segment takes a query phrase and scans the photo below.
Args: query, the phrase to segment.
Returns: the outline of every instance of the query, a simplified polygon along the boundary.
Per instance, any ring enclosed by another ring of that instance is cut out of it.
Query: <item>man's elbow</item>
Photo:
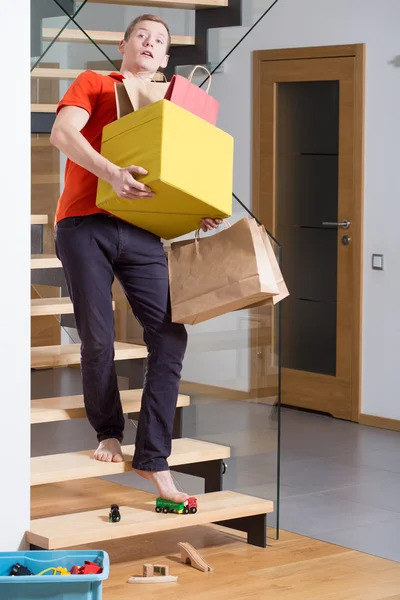
[[[52,128],[50,135],[50,143],[54,146],[60,149],[60,146],[62,142],[63,135],[62,128],[61,128],[55,124]]]

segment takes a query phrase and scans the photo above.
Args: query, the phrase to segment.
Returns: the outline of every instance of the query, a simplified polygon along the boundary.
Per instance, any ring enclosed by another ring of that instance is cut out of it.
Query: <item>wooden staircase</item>
[[[109,505],[105,500],[103,508],[86,512],[76,512],[32,520],[26,537],[33,548],[53,549],[139,535],[197,525],[217,523],[248,532],[248,542],[264,547],[266,543],[266,514],[273,512],[273,502],[232,492],[222,491],[222,462],[230,457],[230,448],[223,445],[181,437],[180,412],[191,403],[189,396],[179,395],[177,405],[178,424],[172,444],[172,451],[168,461],[170,469],[203,477],[205,481],[205,494],[198,497],[199,512],[195,515],[159,514],[155,512],[154,499],[141,504],[121,506],[123,517],[122,523],[109,525],[108,518]],[[120,463],[106,463],[93,459],[94,449],[35,457],[31,459],[31,486],[70,484],[75,480],[84,480],[131,472],[135,445],[127,445],[122,447],[124,461]],[[31,425],[71,420],[85,417],[83,395],[34,399],[31,405]],[[70,344],[31,348],[31,369],[48,369],[80,364],[80,344]],[[54,314],[70,314],[73,306],[67,297],[31,300],[31,314],[37,317]],[[115,360],[142,359],[147,357],[147,350],[143,345],[115,342]],[[121,399],[124,413],[136,418],[140,410],[142,389],[121,391]],[[56,258],[39,255],[32,259],[32,269],[42,269],[61,267]]]
[[[171,470],[202,477],[205,483],[205,494],[198,496],[199,511],[194,515],[160,514],[155,513],[154,498],[144,493],[145,501],[132,505],[129,500],[129,488],[118,486],[118,497],[112,500],[120,504],[122,519],[120,523],[108,523],[110,499],[107,494],[95,493],[90,500],[91,511],[82,505],[80,490],[91,486],[90,482],[96,482],[92,489],[102,489],[100,477],[125,473],[132,470],[133,445],[123,446],[124,463],[103,463],[93,459],[93,449],[31,458],[31,475],[32,493],[39,486],[45,486],[50,496],[57,490],[68,494],[70,509],[68,514],[57,514],[56,508],[52,514],[33,519],[26,538],[33,548],[55,549],[77,545],[97,543],[107,539],[117,539],[192,526],[216,523],[247,532],[248,542],[262,547],[266,547],[266,516],[273,511],[273,502],[229,491],[222,491],[223,461],[230,457],[230,447],[181,436],[181,414],[190,403],[189,396],[179,395],[171,455],[169,461]],[[196,32],[194,37],[172,35],[171,59],[167,76],[172,74],[177,64],[207,63],[207,30],[212,27],[241,25],[241,0],[88,0],[92,3],[131,6],[141,6],[148,11],[152,7],[196,10]],[[59,90],[59,82],[63,79],[73,79],[79,75],[81,69],[62,69],[50,63],[41,65],[32,72],[32,80],[37,86],[32,102],[32,131],[39,134],[48,132],[54,119]],[[86,417],[82,395],[34,399],[31,405],[31,426]],[[32,369],[66,368],[80,363],[80,344],[33,347],[31,363]],[[50,315],[69,315],[73,313],[72,304],[67,297],[35,298],[31,301],[31,316],[37,319]],[[115,361],[144,359],[148,355],[144,345],[115,342]],[[31,268],[34,273],[42,274],[49,270],[61,268],[61,263],[54,254],[44,253],[31,256]],[[142,390],[132,389],[120,392],[124,413],[137,418],[139,412]],[[88,31],[97,44],[117,45],[122,32]],[[78,30],[66,29],[59,37],[59,42],[87,43],[87,38]],[[35,186],[59,186],[59,174],[54,178],[33,178]],[[32,215],[31,224],[45,225],[54,218],[51,213],[49,219],[44,215]],[[47,41],[54,38],[57,32],[43,27],[42,38]],[[38,151],[46,149],[46,142],[38,137],[33,145]]]

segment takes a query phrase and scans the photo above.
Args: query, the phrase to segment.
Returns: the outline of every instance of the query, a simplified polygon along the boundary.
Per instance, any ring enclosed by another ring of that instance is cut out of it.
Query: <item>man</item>
[[[134,314],[143,327],[145,341],[149,351],[148,366],[137,433],[133,467],[138,474],[153,481],[161,497],[179,502],[186,500],[188,496],[176,489],[167,464],[171,449],[172,429],[183,359],[186,348],[187,336],[184,325],[171,323],[167,262],[161,241],[153,234],[110,216],[96,206],[97,179],[101,178],[110,183],[118,196],[133,200],[147,198],[150,203],[153,193],[149,188],[136,180],[135,175],[147,174],[142,165],[120,168],[100,155],[102,127],[117,119],[114,83],[130,77],[152,78],[157,70],[167,66],[170,34],[167,24],[154,15],[143,15],[130,23],[119,46],[123,59],[120,73],[104,76],[88,71],[80,75],[70,87],[58,106],[56,119],[51,134],[51,143],[68,157],[64,190],[59,200],[56,215],[56,252],[62,263],[74,310],[77,328],[81,341],[81,367],[86,413],[97,434],[99,446],[94,455],[97,460],[120,462],[124,423],[114,362],[114,322],[111,287],[115,276],[119,280]],[[200,222],[204,232],[219,226],[221,221],[205,218]]]

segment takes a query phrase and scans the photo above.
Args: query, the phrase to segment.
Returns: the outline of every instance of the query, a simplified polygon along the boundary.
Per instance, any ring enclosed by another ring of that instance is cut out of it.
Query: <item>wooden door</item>
[[[282,403],[328,413],[340,418],[358,420],[360,400],[361,344],[362,218],[362,196],[364,46],[360,45],[340,47],[310,48],[254,52],[254,99],[253,208],[260,219],[282,244],[283,270],[291,295],[282,305]],[[263,379],[263,365],[258,361],[256,377]]]

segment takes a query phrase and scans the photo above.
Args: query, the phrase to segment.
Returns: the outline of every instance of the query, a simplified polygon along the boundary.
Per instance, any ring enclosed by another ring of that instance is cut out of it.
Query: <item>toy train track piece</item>
[[[197,503],[197,499],[194,497],[187,498],[189,499],[184,502],[180,503],[174,502],[170,500],[159,497],[156,500],[156,505],[155,509],[158,514],[162,512],[166,514],[168,513],[189,514],[189,513],[194,514],[197,512],[198,508]]]
[[[164,583],[175,582],[179,579],[178,578],[177,576],[169,575],[167,576],[161,576],[139,577],[131,577],[128,581],[128,583],[138,584],[157,583]]]
[[[180,547],[181,555],[181,559],[183,563],[188,564],[197,569],[204,572],[211,572],[215,570],[204,560],[200,554],[191,544],[183,542],[179,542],[178,545]]]

